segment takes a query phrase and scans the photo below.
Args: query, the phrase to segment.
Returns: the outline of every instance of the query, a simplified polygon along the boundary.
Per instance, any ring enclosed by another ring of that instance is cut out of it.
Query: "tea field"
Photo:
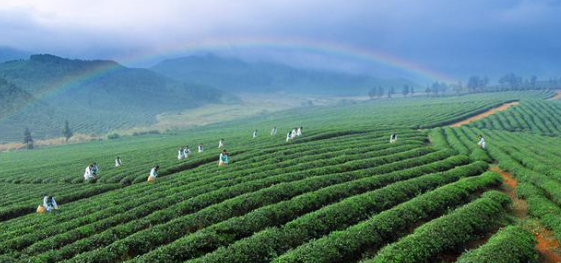
[[[544,100],[555,95],[547,90],[478,94],[452,97],[383,99],[338,106],[300,108],[195,128],[171,134],[148,135],[23,151],[1,152],[0,158],[0,262],[278,262],[547,262],[559,252],[552,248],[548,259],[539,243],[546,230],[553,239],[561,238],[561,177],[560,102]],[[512,101],[520,101],[519,105],[455,129],[450,125]],[[60,208],[57,214],[36,214],[35,210],[42,200],[43,194],[54,195]],[[83,183],[84,168],[93,161],[100,166],[99,180],[94,183]],[[223,138],[231,159],[230,165],[218,167],[218,140]],[[287,131],[302,126],[304,135],[289,142],[285,141]],[[177,149],[188,145],[195,154],[183,160],[177,160]],[[162,168],[155,183],[146,182],[150,168],[157,164]],[[476,145],[479,134],[486,138],[488,147],[483,150]],[[518,184],[513,188],[503,182],[506,173]],[[523,215],[517,212],[521,201],[528,205]],[[122,167],[113,167],[116,156],[123,160]],[[206,147],[203,153],[196,153],[196,146],[201,143]],[[398,135],[397,143],[388,143],[393,133]],[[273,136],[268,133],[274,125],[279,133]],[[259,135],[253,140],[251,134],[256,128]]]

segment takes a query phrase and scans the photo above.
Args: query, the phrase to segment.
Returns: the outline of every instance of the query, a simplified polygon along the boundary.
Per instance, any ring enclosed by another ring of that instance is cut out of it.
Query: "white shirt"
[[[222,140],[220,140],[218,146],[218,148],[220,148],[224,146],[224,144]]]
[[[484,138],[481,138],[479,142],[478,141],[478,146],[480,146],[484,148],[486,147],[486,144]]]
[[[92,174],[90,167],[91,166],[87,166],[85,170],[84,178],[87,179],[89,179],[93,177]]]
[[[203,152],[203,146],[201,145],[202,146],[198,146],[198,152]]]
[[[118,167],[122,164],[122,161],[120,159],[116,159],[115,162],[115,166]]]
[[[155,169],[155,167],[151,169],[150,173],[150,177],[157,177],[156,167]]]
[[[56,202],[53,197],[52,202],[52,207],[48,206],[47,201],[47,197],[46,195],[43,199],[43,205],[49,212],[52,208],[57,209],[58,209]]]

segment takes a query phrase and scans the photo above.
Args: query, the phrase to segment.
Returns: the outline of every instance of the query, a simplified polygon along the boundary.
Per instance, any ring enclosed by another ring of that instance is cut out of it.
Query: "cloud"
[[[543,0],[474,0],[470,1],[450,0],[396,0],[392,1],[372,0],[343,1],[339,0],[241,0],[237,1],[217,0],[161,0],[157,1],[141,0],[98,1],[76,0],[72,1],[54,0],[0,0],[0,44],[38,52],[50,52],[68,56],[87,57],[121,58],[136,53],[153,52],[188,43],[235,38],[269,37],[275,39],[305,39],[319,43],[330,42],[390,54],[453,76],[464,77],[472,73],[496,75],[508,71],[526,72],[530,74],[556,74],[560,72],[561,38],[556,32],[561,24],[561,1]],[[309,64],[321,65],[335,58],[320,58],[321,54],[304,54],[296,50],[292,56],[281,55],[297,64],[306,64],[302,58],[308,58]],[[340,60],[338,68],[367,71],[373,69],[361,62]],[[273,54],[280,52],[273,50],[265,53]]]

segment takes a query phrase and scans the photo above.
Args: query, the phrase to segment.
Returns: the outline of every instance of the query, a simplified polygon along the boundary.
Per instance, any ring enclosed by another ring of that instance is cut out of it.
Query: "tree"
[[[26,144],[27,149],[33,149],[33,139],[30,131],[29,128],[26,127],[24,133],[24,144]]]
[[[410,89],[408,85],[406,84],[403,88],[402,93],[405,98],[410,92]]]
[[[380,90],[379,92],[380,87],[373,87],[373,88],[369,90],[368,95],[370,99],[374,99],[375,97],[379,97],[379,94]]]
[[[480,86],[482,90],[485,90],[490,81],[488,77],[486,75],[481,81]]]
[[[450,87],[450,85],[444,82],[440,83],[438,84],[440,84],[439,88],[439,92],[443,93],[447,93],[449,91]]]
[[[388,98],[392,98],[392,97],[395,93],[395,88],[392,86],[388,92],[387,96]]]
[[[438,95],[441,89],[441,86],[439,82],[435,82],[432,84],[431,91],[435,96],[439,96]]]
[[[557,81],[553,78],[550,78],[548,82],[549,85],[548,85],[547,89],[556,89],[556,85]]]
[[[425,93],[428,95],[426,96],[430,96],[431,90],[430,86],[427,86],[425,90]]]
[[[509,73],[500,78],[499,81],[498,81],[501,87],[501,90],[519,90],[521,87],[523,83],[522,78],[517,76],[513,73]]]
[[[383,97],[385,93],[385,91],[384,87],[380,87],[382,86],[378,87],[378,97]]]
[[[480,82],[481,82],[479,77],[477,76],[471,76],[468,80],[467,86],[469,94],[470,93],[474,93],[478,91]]]
[[[534,76],[532,76],[530,80],[530,84],[533,90],[535,88],[537,80],[537,78],[534,74]]]
[[[63,130],[62,132],[65,138],[65,142],[67,143],[69,139],[73,136],[73,132],[71,130],[69,126],[69,122],[67,121],[65,121],[65,125]]]

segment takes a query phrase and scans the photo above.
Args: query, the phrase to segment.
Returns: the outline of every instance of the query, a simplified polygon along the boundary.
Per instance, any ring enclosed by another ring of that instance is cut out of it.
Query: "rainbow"
[[[457,82],[453,78],[413,62],[386,53],[373,51],[369,49],[337,43],[303,39],[292,39],[262,38],[233,38],[204,40],[170,45],[151,52],[140,52],[116,59],[120,63],[124,65],[136,65],[148,61],[152,61],[181,56],[196,52],[215,50],[225,50],[234,48],[251,50],[253,48],[285,50],[292,50],[330,56],[369,63],[381,64],[399,70],[410,73],[419,78],[428,81],[440,81],[450,83]],[[120,64],[112,63],[104,63],[97,67],[93,67],[63,79],[49,87],[46,92],[40,95],[37,101],[50,97],[81,85],[121,68]],[[0,121],[30,107],[34,104],[30,103],[0,118]]]
[[[251,48],[292,50],[320,54],[351,60],[380,64],[409,73],[426,81],[439,81],[449,83],[456,83],[457,80],[447,75],[416,63],[387,53],[379,52],[370,49],[331,42],[303,39],[269,38],[261,37],[259,38],[232,38],[203,40],[166,46],[150,53],[137,53],[125,57],[121,57],[118,61],[125,64],[132,65],[148,61],[154,61],[186,55],[198,51],[221,50],[234,48],[251,50]]]
[[[47,99],[61,93],[74,87],[77,87],[89,81],[95,80],[95,79],[104,75],[122,68],[121,64],[115,63],[103,63],[98,66],[89,68],[74,75],[66,77],[53,84],[40,94],[34,94],[35,100],[32,101],[0,116],[0,122],[7,119],[12,116],[16,115],[18,113],[30,108],[37,103],[44,99]]]

